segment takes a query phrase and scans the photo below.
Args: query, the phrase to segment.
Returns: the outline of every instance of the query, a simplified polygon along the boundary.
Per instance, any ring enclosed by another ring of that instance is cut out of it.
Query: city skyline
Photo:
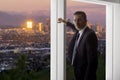
[[[0,75],[0,79],[4,79],[4,77],[10,79],[16,80],[16,75],[17,77],[18,75],[18,79],[23,79],[22,76],[26,78],[27,79],[32,79],[34,80],[35,77],[33,76],[33,77],[30,75],[35,75],[39,80],[50,80],[50,57],[52,53],[51,50],[51,43],[50,24],[50,0],[43,0],[45,1],[37,0],[33,0],[35,1],[29,0],[9,0],[11,1],[5,0],[1,0],[0,5]],[[104,22],[105,20],[105,6],[96,5],[94,4],[73,2],[72,4],[71,0],[67,0],[69,4],[68,7],[70,8],[66,11],[68,19],[69,18],[72,19],[73,13],[76,10],[84,10],[87,14],[89,20],[91,17],[90,24],[91,22],[90,27],[96,31],[99,35],[97,36],[101,38],[99,39],[104,39],[105,35],[102,34],[106,33],[105,32],[102,27],[99,24],[97,28],[96,26],[98,25],[94,25],[93,22],[98,19],[102,16],[104,18],[101,18],[99,22],[103,25],[105,23],[100,22],[102,21]],[[105,40],[98,40],[101,41],[102,47],[100,45],[99,48],[102,51],[100,52],[104,51],[102,50],[105,44]],[[65,45],[69,43],[68,42],[72,36],[74,34],[68,34],[66,38],[67,41]],[[19,64],[21,61],[22,60],[22,61],[24,65],[16,65]],[[25,75],[20,72],[23,72],[24,70]],[[26,59],[22,59],[22,56],[23,58],[27,58]],[[71,13],[68,14],[67,11]],[[23,68],[21,70],[21,67],[25,67]],[[93,17],[93,16],[97,16],[98,17]],[[98,7],[99,9],[99,10],[97,9]],[[55,26],[53,27],[58,27],[56,26]],[[13,25],[15,26],[10,26]],[[15,76],[15,79],[12,78],[14,78]]]

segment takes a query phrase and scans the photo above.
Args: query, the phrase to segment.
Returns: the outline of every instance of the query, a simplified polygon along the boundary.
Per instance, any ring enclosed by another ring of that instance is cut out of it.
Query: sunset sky
[[[0,0],[0,11],[11,12],[22,12],[31,13],[33,11],[46,10],[50,10],[50,0]],[[67,16],[70,16],[70,18],[72,17],[71,14],[72,16],[74,12],[78,10],[80,10],[85,11],[88,17],[88,19],[94,19],[95,21],[92,21],[95,23],[96,20],[96,22],[101,22],[101,24],[105,25],[106,22],[105,21],[106,11],[105,13],[106,9],[105,11],[105,7],[106,6],[102,5],[87,3],[79,2],[75,2],[71,0],[67,0],[67,9],[66,13],[67,11]]]
[[[24,11],[28,11],[43,10],[49,10],[50,8],[50,0],[0,0],[0,11],[18,11],[19,12]],[[92,7],[89,6],[93,5],[91,6],[96,6],[97,9],[99,7],[100,8],[103,6],[100,6],[93,4],[86,3],[74,2],[71,0],[67,0],[68,6],[78,6],[86,8],[87,6],[88,9]]]
[[[30,11],[43,10],[48,10],[50,7],[50,0],[0,0],[0,11],[12,11],[21,12]]]
[[[102,26],[106,26],[106,6],[104,5],[93,4],[89,3],[81,2],[76,2],[69,0],[67,0],[67,9],[66,7],[67,11],[67,17],[72,20],[74,12],[80,10],[78,11],[83,11],[87,14],[88,20],[89,22],[90,20],[90,23],[94,24],[98,23],[96,24],[101,24]]]

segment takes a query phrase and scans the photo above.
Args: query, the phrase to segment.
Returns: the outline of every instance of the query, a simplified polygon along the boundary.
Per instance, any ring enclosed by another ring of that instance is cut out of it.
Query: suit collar
[[[80,45],[81,41],[83,38],[85,34],[88,30],[90,28],[86,27],[81,36],[80,41],[79,40],[78,47]]]

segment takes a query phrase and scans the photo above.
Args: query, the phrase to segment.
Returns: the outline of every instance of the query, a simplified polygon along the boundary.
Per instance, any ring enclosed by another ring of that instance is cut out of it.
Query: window
[[[111,26],[114,26],[112,20],[113,19],[112,14],[113,16],[112,10],[113,12],[112,6],[113,8],[112,3],[110,3],[99,1],[89,1],[75,0],[77,1],[72,1],[78,3],[81,1],[84,2],[97,4],[106,6],[106,56],[107,54],[106,59],[106,74],[105,72],[106,76],[106,79],[108,80],[113,78],[112,69],[113,68],[112,65],[114,65],[110,63],[112,63],[113,48],[112,44],[113,46],[112,40],[113,34],[112,36],[113,31],[113,27]],[[65,30],[63,27],[65,26],[63,24],[59,24],[58,22],[57,26],[58,24],[57,30],[59,31],[58,34],[60,37],[57,38],[58,44],[57,46],[59,46],[59,48],[57,48],[57,53],[56,55],[57,59],[56,57],[57,62],[56,60],[57,66],[56,64],[57,70],[56,68],[57,72],[56,71],[57,75],[56,78],[59,80],[60,76],[63,80],[65,80],[66,76],[66,73],[63,73],[67,70],[65,70],[67,66],[65,65],[66,61],[65,58],[66,60],[65,56],[66,57],[65,53],[66,49],[65,46],[62,45],[66,42],[62,40],[64,39],[65,41],[65,35],[64,37],[65,33],[64,29]],[[67,15],[65,15],[66,10],[66,9],[67,8],[60,4],[64,4],[65,6],[65,2],[63,1],[59,1],[59,3],[57,13],[58,13],[57,18],[61,17],[65,19],[67,19],[63,17]],[[62,66],[62,68],[60,67],[58,66]],[[61,29],[60,27],[61,25]],[[62,44],[59,44],[60,43]],[[62,52],[59,52],[60,51]]]
[[[84,2],[77,2],[69,0],[67,0],[66,13],[66,17],[69,18],[69,22],[73,23],[72,20],[73,22],[73,17],[74,15],[73,14],[77,11],[84,11],[86,13],[87,17],[87,27],[88,27],[94,31],[95,32],[98,39],[98,65],[96,73],[97,73],[97,80],[102,80],[100,79],[104,80],[105,78],[105,62],[106,58],[105,60],[106,56],[105,58],[106,53],[105,55],[106,51],[106,6],[104,5],[90,3]],[[73,31],[69,26],[66,26],[66,39],[65,37],[66,41],[66,80],[70,80],[74,79],[74,71],[73,66],[72,66],[70,61],[69,60],[69,54],[71,53],[68,53],[69,48],[68,48],[70,44],[71,40],[73,37],[75,33],[74,29]],[[86,54],[85,52],[84,54]],[[79,60],[78,61],[79,63]]]
[[[27,0],[10,0],[12,1],[5,0],[1,0],[0,5],[1,6],[0,9],[0,79],[9,80],[17,80],[15,79],[24,80],[30,80],[28,79],[37,80],[50,80],[50,55],[51,51],[50,28],[50,0],[44,1],[37,0],[33,1]]]

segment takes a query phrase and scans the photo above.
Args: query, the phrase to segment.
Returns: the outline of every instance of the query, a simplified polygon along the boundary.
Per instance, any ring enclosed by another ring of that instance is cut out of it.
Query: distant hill
[[[13,12],[15,13],[7,12],[0,11],[0,26],[6,26],[4,25],[11,26],[20,26],[24,24],[26,20],[31,19],[36,23],[40,22],[44,22],[45,24],[46,18],[49,18],[49,14],[50,16],[49,11],[42,11],[44,10],[40,11],[32,12],[31,14],[23,13],[19,13],[15,12],[17,13]]]
[[[14,15],[4,12],[0,12],[0,25],[4,26],[5,25],[17,26],[20,25],[20,22],[21,24],[24,19],[26,17],[23,15],[16,15],[18,14]]]
[[[19,28],[19,26],[15,26],[9,25],[0,25],[0,29],[4,29],[8,28],[6,29],[11,28]]]

